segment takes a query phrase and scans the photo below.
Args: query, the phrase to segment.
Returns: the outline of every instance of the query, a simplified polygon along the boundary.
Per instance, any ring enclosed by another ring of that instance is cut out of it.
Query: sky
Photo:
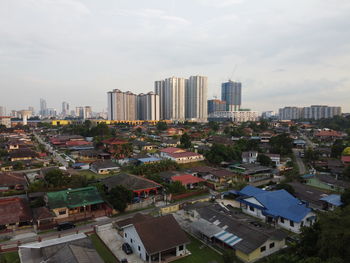
[[[350,0],[147,0],[0,0],[0,106],[5,106],[7,110],[22,109],[32,106],[38,111],[40,98],[45,98],[49,107],[53,107],[60,111],[62,101],[68,101],[72,106],[91,105],[94,111],[101,111],[107,108],[107,91],[115,89],[137,93],[153,91],[154,81],[173,76],[186,77],[193,75],[203,75],[208,77],[208,99],[214,96],[220,97],[221,83],[229,79],[242,82],[243,95],[242,100],[243,107],[258,111],[275,110],[284,106],[305,106],[319,104],[342,106],[344,112],[350,112]]]

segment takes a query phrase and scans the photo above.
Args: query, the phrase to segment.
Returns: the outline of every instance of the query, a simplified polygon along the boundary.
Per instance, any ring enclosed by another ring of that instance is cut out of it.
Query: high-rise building
[[[76,106],[75,115],[76,117],[82,119],[84,119],[84,107],[80,106],[78,106],[77,108]]]
[[[48,115],[47,112],[48,114],[47,109],[47,105],[46,100],[45,100],[41,98],[40,101],[40,110],[39,114],[42,116],[46,116]]]
[[[241,106],[241,95],[242,97],[241,90],[242,86],[240,82],[234,82],[230,80],[228,82],[222,83],[221,89],[222,101],[226,101],[226,110],[229,111],[239,111]]]
[[[214,112],[219,111],[226,111],[226,102],[218,99],[210,99],[212,100],[208,100],[208,107],[207,105],[208,111],[208,115]]]
[[[6,107],[2,106],[0,106],[0,116],[6,116]]]
[[[161,119],[168,120],[175,120],[180,121],[185,120],[185,90],[186,80],[183,78],[171,77],[161,81],[155,81],[155,90],[156,94],[160,96]]]
[[[191,119],[199,121],[207,121],[207,111],[208,113],[207,106],[207,77],[203,76],[191,76],[186,82],[185,111],[185,115],[186,119]]]
[[[124,92],[123,92],[118,89],[113,90],[107,93],[108,103],[108,119],[111,120],[136,120],[137,116],[137,96],[131,92],[130,91]]]
[[[153,92],[148,92],[150,93],[144,94],[142,93],[137,96],[137,110],[138,108],[137,119],[140,120],[159,120],[160,118],[160,109],[159,104],[160,106],[159,96]]]
[[[86,119],[92,118],[92,107],[90,106],[85,106],[84,109],[84,114],[83,118]]]
[[[34,107],[30,106],[28,108],[29,112],[30,110],[32,114],[30,115],[33,116],[35,115],[35,111]]]
[[[65,116],[69,115],[69,103],[67,102],[62,102],[62,111],[61,113],[62,117],[67,117]]]
[[[280,108],[279,111],[279,119],[282,120],[286,120],[307,119],[312,119],[316,120],[324,118],[332,118],[332,117],[341,115],[342,113],[341,107],[337,107],[322,105],[312,105],[309,107],[288,107]]]

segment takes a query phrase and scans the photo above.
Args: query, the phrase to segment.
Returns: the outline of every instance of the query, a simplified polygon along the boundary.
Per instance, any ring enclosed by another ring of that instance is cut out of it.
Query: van
[[[70,222],[66,222],[58,224],[57,229],[59,231],[71,229],[76,227],[75,224],[74,224]]]

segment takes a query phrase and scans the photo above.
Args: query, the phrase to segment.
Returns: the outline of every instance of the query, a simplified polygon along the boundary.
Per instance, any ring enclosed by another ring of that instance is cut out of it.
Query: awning
[[[232,247],[236,244],[242,240],[242,239],[230,233],[225,231],[221,231],[215,235],[215,238],[219,239],[219,240]]]

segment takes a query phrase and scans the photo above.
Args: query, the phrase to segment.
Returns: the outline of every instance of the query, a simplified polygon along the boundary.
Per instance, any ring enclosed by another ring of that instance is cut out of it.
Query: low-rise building
[[[7,128],[11,128],[11,117],[9,116],[0,116],[0,125],[3,125]]]
[[[176,175],[171,177],[171,181],[174,182],[179,182],[185,187],[188,189],[193,189],[199,187],[201,183],[205,182],[205,180],[201,178],[194,176],[190,174],[179,174],[181,175]]]
[[[242,162],[245,163],[255,163],[257,162],[258,152],[256,151],[250,151],[246,152],[242,152]]]
[[[21,198],[17,197],[9,198],[0,199],[0,231],[13,230],[17,230],[23,228],[30,227],[32,224],[32,214],[28,203],[26,199]]]
[[[160,156],[165,159],[169,159],[178,163],[186,163],[202,161],[204,160],[204,156],[201,154],[196,153],[194,152],[190,152],[183,149],[170,147],[169,148],[165,148],[161,150],[160,151]]]
[[[147,197],[150,195],[156,195],[161,190],[162,186],[159,184],[149,179],[134,175],[121,173],[123,174],[114,175],[114,176],[107,177],[101,180],[107,190],[109,191],[113,188],[117,186],[122,186],[129,190],[133,192],[135,196],[140,197]]]
[[[178,258],[188,255],[188,251],[186,246],[190,241],[173,216],[170,214],[165,216],[155,217],[136,216],[131,220],[124,220],[116,223],[121,230],[124,240],[127,243],[131,246],[135,254],[137,254],[140,258],[146,262],[161,262]]]
[[[104,201],[101,197],[96,187],[91,186],[82,188],[70,189],[54,192],[48,192],[44,198],[48,208],[53,212],[55,216],[54,220],[57,222],[66,221],[73,221],[97,217],[105,216],[111,214],[112,210]]]
[[[240,195],[238,200],[241,204],[241,208],[243,212],[250,215],[263,220],[267,223],[279,226],[295,233],[300,233],[301,227],[306,226],[311,226],[316,220],[316,215],[307,205],[284,190],[267,191],[251,186],[247,186],[237,193]]]
[[[26,244],[19,246],[19,256],[22,263],[40,263],[44,262],[57,263],[65,262],[70,263],[80,263],[87,262],[102,263],[104,262],[99,255],[95,249],[91,239],[87,237],[83,232],[78,234],[68,235],[63,237],[45,240],[39,242],[35,242]]]
[[[98,174],[108,174],[112,172],[115,172],[120,170],[120,168],[116,163],[111,160],[99,160],[90,164],[90,170],[95,173]]]
[[[350,187],[350,183],[346,181],[340,180],[337,179],[330,175],[324,174],[309,174],[302,176],[306,184],[315,187],[326,190],[329,190],[339,192],[343,192],[345,189]]]

